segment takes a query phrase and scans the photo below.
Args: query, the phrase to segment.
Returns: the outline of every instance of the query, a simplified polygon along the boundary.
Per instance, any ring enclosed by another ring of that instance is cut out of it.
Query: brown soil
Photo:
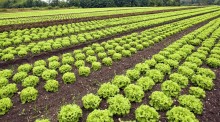
[[[125,17],[129,16],[133,16],[149,14],[153,14],[157,13],[166,12],[182,10],[192,9],[201,8],[201,7],[191,7],[187,8],[174,9],[160,10],[155,11],[141,12],[132,13],[120,14],[113,15],[97,16],[91,17],[77,18],[61,20],[48,21],[32,23],[18,24],[10,25],[6,25],[0,26],[0,32],[7,31],[22,29],[31,28],[42,27],[46,27],[54,25],[65,24],[71,23],[82,22],[94,20],[100,20],[112,18]]]
[[[17,57],[13,60],[5,62],[6,61],[0,61],[0,67],[2,68],[6,68],[11,66],[12,65],[19,65],[25,63],[29,63],[33,61],[34,60],[42,59],[43,58],[47,58],[51,56],[56,55],[63,54],[63,53],[72,51],[77,49],[82,48],[96,42],[99,43],[104,42],[104,41],[119,37],[130,34],[136,32],[140,32],[145,30],[148,29],[160,26],[165,24],[169,24],[170,23],[175,22],[186,19],[201,15],[203,14],[198,14],[200,15],[194,15],[190,17],[185,17],[169,21],[162,23],[156,24],[151,26],[145,27],[136,30],[126,31],[128,32],[119,33],[115,35],[111,35],[100,39],[94,40],[84,43],[78,45],[74,45],[66,48],[62,48],[57,50],[53,50],[49,52],[43,52],[39,54],[35,55],[31,53],[30,53],[26,56],[22,58],[18,57]],[[219,16],[212,18],[208,20],[209,22],[210,21],[219,17]],[[203,23],[207,22],[207,21],[203,22]]]
[[[52,122],[57,122],[57,113],[59,110],[61,105],[64,105],[68,103],[76,103],[82,107],[81,99],[85,94],[90,93],[95,93],[101,84],[110,80],[114,77],[115,74],[120,74],[124,73],[127,69],[131,68],[136,64],[141,62],[146,59],[151,58],[152,55],[158,53],[162,49],[183,36],[206,24],[208,21],[198,24],[179,33],[169,37],[162,41],[142,51],[140,51],[136,54],[132,55],[132,57],[128,58],[124,58],[120,61],[112,63],[114,64],[110,67],[105,67],[104,65],[100,71],[92,72],[89,77],[79,77],[77,71],[73,70],[75,73],[78,80],[73,84],[66,85],[61,82],[61,75],[58,76],[58,81],[60,81],[60,87],[58,93],[48,93],[43,89],[44,81],[41,81],[37,88],[39,92],[39,95],[37,100],[33,102],[22,105],[19,99],[19,94],[14,95],[12,99],[14,104],[13,108],[5,115],[0,118],[0,121],[9,122],[24,122],[28,121],[33,122],[36,118],[45,117],[50,118]],[[210,106],[212,107],[214,106],[215,108],[206,107],[209,104],[205,105],[205,112],[199,119],[202,121],[209,119],[210,122],[218,122],[213,120],[218,120],[218,114],[214,115],[219,108],[219,90],[220,84],[216,83],[216,90],[207,93],[207,97],[212,105]],[[124,117],[130,119],[128,120],[134,119],[134,115],[132,114],[135,109],[139,104],[132,104],[131,114]],[[83,118],[79,121],[85,121],[90,110],[83,109]],[[102,102],[102,108],[106,108],[105,103],[106,102]],[[143,103],[147,103],[148,100],[146,96]],[[116,116],[114,120],[118,120],[121,116]],[[157,85],[154,90],[160,89]],[[160,121],[166,121],[163,117]],[[219,82],[219,71],[218,73],[218,81],[215,82]],[[150,92],[145,95],[149,96]],[[163,113],[160,114],[164,117]]]

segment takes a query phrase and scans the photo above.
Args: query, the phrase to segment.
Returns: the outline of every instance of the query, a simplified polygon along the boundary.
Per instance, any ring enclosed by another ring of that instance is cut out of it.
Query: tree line
[[[70,7],[75,6],[73,7],[92,8],[112,7],[133,7],[142,6],[140,7],[147,6],[177,6],[183,4],[194,4],[199,5],[216,4],[220,4],[220,0],[0,0],[0,7],[5,8],[22,8],[41,7]]]

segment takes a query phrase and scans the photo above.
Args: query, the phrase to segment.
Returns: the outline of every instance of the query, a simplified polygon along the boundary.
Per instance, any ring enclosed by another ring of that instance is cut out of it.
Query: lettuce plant
[[[14,60],[15,56],[14,58],[14,54],[4,54],[1,58],[2,61],[7,61]]]
[[[79,68],[79,72],[78,70],[80,76],[87,76],[85,77],[89,76],[90,72],[90,68],[88,67],[83,66]]]
[[[20,96],[20,97],[22,104],[26,103],[27,102],[35,101],[36,100],[38,95],[38,91],[33,87],[28,87],[26,88],[25,88],[21,91]]]
[[[98,108],[99,105],[101,101],[100,97],[91,93],[86,95],[82,98],[83,106],[87,109],[94,109]]]
[[[5,86],[9,83],[8,79],[4,77],[0,77],[0,89],[4,86]]]
[[[181,88],[185,88],[188,84],[188,78],[185,76],[181,74],[177,73],[174,73],[169,76],[170,80],[172,80],[172,81],[177,83]]]
[[[202,60],[196,57],[190,56],[186,58],[186,61],[191,62],[197,64],[197,66],[201,66],[203,62],[202,61]]]
[[[48,119],[36,119],[35,122],[50,122],[50,120]]]
[[[135,81],[140,78],[140,72],[138,70],[134,69],[130,70],[127,70],[126,72],[126,76],[130,78],[131,81]]]
[[[156,62],[160,63],[164,62],[165,58],[164,56],[159,54],[155,54],[154,56],[153,54],[153,58]]]
[[[178,99],[178,101],[180,105],[180,106],[184,107],[197,114],[202,114],[203,108],[203,103],[200,101],[201,100],[192,95],[181,95]]]
[[[161,86],[162,91],[168,96],[175,97],[176,97],[180,94],[181,88],[177,83],[170,80],[166,80],[168,81],[163,82]]]
[[[0,98],[12,97],[18,90],[17,85],[14,83],[9,83],[11,84],[7,84],[7,85],[2,87],[0,90]]]
[[[100,97],[107,98],[112,97],[119,93],[119,88],[117,86],[110,83],[105,83],[101,85],[98,91],[99,92],[97,92]]]
[[[166,110],[170,109],[173,103],[172,99],[164,94],[165,93],[158,91],[156,91],[152,93],[149,97],[150,99],[149,104],[157,110]]]
[[[1,71],[0,72],[0,77],[4,77],[8,79],[12,77],[12,75],[13,71],[8,69],[6,69]]]
[[[4,98],[0,99],[0,115],[5,115],[10,109],[13,105],[13,104],[10,98]]]
[[[183,75],[189,78],[190,78],[194,75],[194,71],[192,69],[185,66],[180,66],[178,69],[178,73]]]
[[[77,68],[82,67],[80,66],[85,66],[85,64],[84,60],[77,60],[74,64]]]
[[[151,67],[155,66],[157,62],[156,61],[155,59],[149,59],[151,60],[146,60],[145,63],[146,64],[150,65],[148,66]]]
[[[85,54],[81,53],[77,53],[79,54],[75,54],[75,59],[78,60],[84,60],[86,58]]]
[[[131,57],[132,54],[130,50],[122,50],[121,53],[123,57]]]
[[[101,69],[101,63],[99,62],[92,62],[92,67],[91,68],[95,71],[97,71]]]
[[[119,60],[122,58],[122,54],[118,53],[114,53],[112,56],[112,58],[114,61]]]
[[[104,52],[99,52],[98,54],[98,58],[102,59],[107,57],[107,54]]]
[[[109,57],[104,58],[102,59],[102,63],[107,66],[111,66],[113,62],[111,58]]]
[[[220,67],[220,59],[215,58],[211,57],[210,57],[206,59],[206,63],[211,67],[216,68]]]
[[[60,62],[56,61],[49,62],[49,66],[48,64],[49,69],[55,70],[59,68],[60,66]]]
[[[170,59],[166,59],[165,61],[164,59],[164,63],[168,65],[172,68],[178,68],[179,64],[179,62],[175,60]]]
[[[179,121],[184,122],[200,122],[196,119],[195,115],[186,108],[185,108],[178,106],[179,107],[174,107],[166,113],[166,114],[168,121],[176,121],[181,122]]]
[[[57,92],[59,87],[59,82],[55,80],[50,80],[46,81],[46,84],[44,86],[45,90],[48,92]]]
[[[126,98],[127,98],[132,102],[141,102],[143,97],[144,97],[144,92],[142,88],[143,87],[141,87],[137,85],[132,84],[128,85],[127,87],[125,87],[124,91]]]
[[[39,66],[46,66],[47,65],[45,61],[43,60],[39,60],[34,62],[34,67]]]
[[[111,112],[110,111],[105,109],[106,110],[101,110],[97,109],[99,110],[95,110],[91,112],[88,116],[86,120],[86,122],[114,122],[113,117],[111,116],[113,116]]]
[[[95,56],[89,56],[86,58],[86,62],[90,63],[95,62],[97,61],[97,57]]]
[[[61,107],[61,109],[58,114],[58,121],[61,122],[77,122],[80,120],[78,119],[82,117],[82,111],[80,107],[78,105],[74,104],[67,104],[69,105],[65,105]]]
[[[138,122],[158,122],[160,117],[160,116],[156,110],[154,108],[147,105],[142,105],[136,109],[135,112],[135,117]]]
[[[139,63],[135,65],[135,69],[139,71],[141,73],[146,73],[148,69],[149,70],[150,69],[149,65],[145,63]]]
[[[152,88],[155,84],[153,80],[149,77],[140,77],[142,78],[138,79],[136,84],[139,86],[141,86],[144,91],[149,90],[153,89]]]
[[[216,75],[215,74],[211,69],[203,68],[198,68],[196,74],[208,77],[212,79],[216,79]]]
[[[146,74],[146,76],[150,77],[152,80],[153,78],[153,80],[155,83],[162,82],[164,78],[164,76],[162,72],[158,70],[154,69],[150,70],[148,70]]]
[[[72,57],[63,57],[62,59],[62,63],[63,65],[67,64],[70,65],[74,64],[74,58]]]
[[[33,68],[32,71],[33,75],[40,77],[45,70],[46,70],[48,69],[44,66],[37,66]]]
[[[13,76],[12,80],[17,83],[20,82],[21,82],[29,75],[25,72],[19,72],[17,73]]]
[[[182,66],[185,66],[194,70],[196,70],[198,68],[197,64],[191,62],[187,62],[187,61],[183,63]]]
[[[59,57],[57,56],[53,56],[47,59],[49,61],[47,62],[59,61]]]
[[[75,74],[70,72],[65,73],[62,77],[62,81],[63,80],[65,84],[72,83],[74,83],[76,80]]]
[[[110,97],[107,101],[107,102],[109,106],[108,105],[108,110],[114,115],[124,115],[129,113],[131,108],[131,104],[129,100],[122,95],[119,94],[113,97]]]
[[[116,75],[112,81],[112,84],[116,85],[118,88],[123,88],[130,84],[131,82],[129,78],[130,77],[128,77],[124,75]]]
[[[190,87],[189,92],[189,94],[194,96],[198,98],[205,98],[206,94],[204,90],[198,87]]]
[[[27,77],[23,80],[22,85],[24,87],[35,87],[39,82],[39,78],[36,76],[31,75]]]
[[[159,63],[155,65],[155,69],[159,70],[160,71],[164,74],[170,74],[171,73],[171,69],[169,65],[161,63]]]
[[[58,74],[59,73],[55,70],[45,70],[42,74],[42,78],[47,81],[47,80],[51,80],[55,79]]]
[[[70,72],[72,70],[72,66],[67,64],[63,65],[59,68],[60,73],[65,74],[63,73]]]
[[[32,69],[33,68],[32,65],[28,64],[23,64],[22,66],[21,64],[18,68],[18,72],[25,72],[29,73]]]
[[[211,78],[204,76],[198,75],[194,75],[191,79],[192,83],[202,88],[207,90],[211,90],[213,88],[214,84]]]

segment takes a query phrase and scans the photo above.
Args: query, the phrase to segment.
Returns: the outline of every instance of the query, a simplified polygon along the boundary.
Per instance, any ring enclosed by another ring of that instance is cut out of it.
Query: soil
[[[112,18],[124,17],[131,16],[143,15],[148,14],[152,14],[164,12],[168,12],[182,10],[193,9],[200,8],[202,7],[190,7],[188,8],[171,9],[163,10],[150,11],[144,12],[129,13],[123,14],[110,15],[98,16],[90,17],[78,18],[68,19],[60,20],[48,21],[32,23],[18,24],[10,25],[6,25],[0,26],[0,32],[15,30],[23,29],[27,29],[39,27],[46,27],[54,25],[65,24],[71,23],[82,22],[94,20],[100,20]]]
[[[136,32],[140,32],[145,30],[148,29],[160,26],[165,24],[169,24],[170,23],[175,22],[186,19],[201,15],[206,14],[204,13],[200,14],[199,14],[188,17],[185,17],[169,21],[157,24],[150,26],[145,27],[135,30],[133,30],[108,36],[106,37],[95,40],[94,40],[76,45],[70,46],[66,48],[62,48],[60,49],[54,50],[47,52],[43,52],[39,54],[33,55],[35,54],[30,53],[26,56],[22,58],[18,57],[15,57],[15,59],[10,61],[0,61],[0,67],[2,68],[6,68],[12,65],[19,65],[25,63],[29,63],[33,61],[34,60],[42,59],[43,58],[47,58],[51,56],[56,55],[63,53],[72,51],[77,49],[82,48],[96,42],[99,43],[104,42],[104,41],[119,37],[130,34]],[[220,16],[218,16],[201,23],[205,23],[211,20],[218,18]]]
[[[110,80],[116,75],[114,74],[120,74],[124,73],[127,69],[131,68],[136,64],[142,62],[143,60],[151,58],[152,55],[158,53],[159,51],[178,39],[185,35],[206,24],[209,21],[206,21],[193,26],[193,27],[187,29],[167,38],[164,40],[148,48],[133,55],[129,58],[124,58],[120,61],[112,63],[114,64],[110,67],[105,67],[104,65],[100,71],[93,72],[87,77],[79,77],[77,71],[73,70],[76,75],[77,80],[74,84],[70,84],[66,85],[61,82],[61,75],[59,75],[57,80],[60,81],[60,87],[58,93],[47,93],[43,88],[44,83],[43,79],[37,87],[39,95],[37,100],[31,103],[21,104],[18,94],[14,95],[12,99],[14,104],[13,108],[5,115],[0,117],[0,121],[9,122],[33,122],[36,118],[45,117],[50,118],[52,122],[57,122],[57,114],[59,110],[61,105],[72,103],[76,103],[82,107],[81,98],[88,93],[95,93],[101,84]],[[204,103],[204,111],[203,115],[198,116],[199,120],[203,122],[219,122],[219,111],[220,79],[220,70],[216,70],[217,75],[217,79],[215,81],[215,90],[207,92],[207,96]],[[139,103],[134,103],[136,104],[132,104],[131,114],[124,116],[125,117],[119,116],[114,116],[115,121],[117,121],[121,118],[125,118],[131,120],[135,118],[133,113],[136,107],[140,105]],[[85,121],[89,112],[92,110],[87,110],[83,109],[83,116],[80,121]],[[151,93],[149,92],[145,94],[144,103],[148,102],[148,97]],[[165,122],[166,121],[164,113],[161,113],[161,121]],[[104,99],[100,107],[106,108],[106,103]],[[156,85],[153,89],[156,90],[160,89],[160,85]]]

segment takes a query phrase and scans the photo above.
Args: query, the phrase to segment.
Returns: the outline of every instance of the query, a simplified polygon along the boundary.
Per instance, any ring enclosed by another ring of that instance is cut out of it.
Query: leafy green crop
[[[131,104],[127,98],[126,98],[122,95],[118,94],[118,95],[113,96],[115,97],[110,97],[107,101],[107,102],[109,105],[108,110],[114,115],[124,115],[129,113],[131,108]]]
[[[4,86],[6,86],[9,82],[7,78],[1,77],[0,78],[0,89]]]
[[[95,71],[97,71],[101,69],[101,63],[99,62],[92,62],[92,69]]]
[[[85,67],[83,66],[79,68],[79,72],[78,70],[80,76],[87,76],[85,77],[89,76],[90,72],[90,68],[89,67]]]
[[[49,66],[48,64],[49,69],[55,70],[59,68],[60,66],[60,62],[56,61],[52,61],[54,62],[49,62]]]
[[[65,105],[61,107],[61,109],[58,114],[58,121],[61,122],[77,122],[80,120],[78,119],[82,117],[82,111],[80,107],[78,105],[74,104],[67,104],[69,105]]]
[[[74,83],[76,80],[75,74],[70,72],[65,73],[62,77],[62,81],[63,80],[65,84],[70,83]]]
[[[147,105],[142,105],[136,109],[135,112],[135,117],[138,122],[158,122],[160,117],[160,116],[156,110],[154,108]]]
[[[150,99],[149,104],[157,110],[168,110],[170,107],[171,109],[171,107],[173,103],[172,99],[164,94],[165,93],[158,91],[156,91],[152,93],[149,97]]]
[[[164,78],[164,77],[163,73],[158,70],[154,69],[150,70],[148,70],[146,74],[146,76],[150,77],[152,80],[153,78],[153,80],[155,83],[162,82]]]
[[[196,118],[194,114],[189,110],[185,108],[181,107],[177,106],[179,107],[174,107],[166,113],[166,114],[168,121],[175,122],[199,122]]]
[[[101,101],[100,97],[91,93],[86,95],[82,98],[83,106],[87,109],[94,109],[98,108],[99,105]]]
[[[198,75],[194,75],[191,79],[192,83],[193,83],[198,86],[204,89],[211,90],[213,88],[214,84],[211,78],[204,76]]]
[[[126,76],[130,78],[131,81],[135,81],[140,78],[140,72],[138,70],[134,69],[132,70],[127,70],[126,72]]]
[[[42,74],[42,78],[47,81],[47,80],[51,80],[55,79],[58,74],[59,73],[55,70],[45,70]]]
[[[21,82],[29,75],[25,72],[19,72],[17,73],[13,76],[12,80],[17,83]]]
[[[13,71],[8,69],[6,69],[1,71],[0,72],[0,77],[4,77],[8,79],[12,77],[12,75]]]
[[[99,92],[97,92],[100,97],[107,98],[112,97],[119,93],[119,88],[117,86],[110,83],[105,83],[101,85],[98,91]]]
[[[109,57],[104,58],[102,59],[102,63],[107,66],[111,66],[113,62],[111,58]]]
[[[20,96],[20,97],[22,104],[26,103],[27,102],[35,101],[36,100],[38,95],[38,91],[33,87],[28,87],[26,88],[25,88],[21,91]]]
[[[123,88],[130,84],[131,82],[129,78],[127,76],[123,75],[116,75],[112,81],[112,85],[113,84],[117,86],[119,87],[117,88]]]
[[[177,83],[170,80],[166,80],[168,81],[163,82],[161,86],[162,91],[168,96],[175,97],[176,97],[180,94],[181,88]]]
[[[32,65],[28,64],[23,64],[22,66],[21,64],[18,68],[18,72],[25,72],[29,73],[32,69],[33,68]]]
[[[9,83],[11,84],[7,84],[7,85],[2,87],[0,90],[0,98],[12,97],[18,90],[17,85],[14,83]]]
[[[111,112],[108,110],[95,110],[91,112],[88,116],[86,122],[114,122],[112,115],[113,116]]]
[[[172,80],[172,81],[177,83],[177,84],[181,86],[181,88],[185,88],[188,84],[188,78],[185,76],[181,74],[177,73],[174,73],[169,76],[170,80]]]
[[[39,78],[36,76],[31,75],[27,77],[26,77],[22,83],[22,86],[25,87],[35,87],[39,82]]]
[[[127,98],[132,102],[141,102],[143,97],[144,97],[144,92],[142,88],[143,87],[141,87],[137,85],[132,84],[128,85],[127,87],[125,87],[124,91],[126,98]]]
[[[13,105],[13,104],[10,98],[4,98],[0,99],[0,115],[2,115],[6,114]]]
[[[35,67],[34,67],[32,71],[33,75],[40,77],[45,70],[46,70],[48,69],[44,66],[37,66]]]
[[[182,95],[178,98],[178,102],[179,102],[181,106],[185,107],[191,111],[192,111],[197,114],[202,114],[203,108],[203,103],[200,101],[201,100],[192,95]]]
[[[164,74],[170,74],[171,73],[171,69],[169,65],[161,63],[159,63],[155,65],[155,69],[159,70],[160,71]]]
[[[44,85],[44,89],[45,88],[47,92],[57,92],[59,87],[59,82],[55,80],[50,80],[46,81],[46,84]]]
[[[155,84],[153,80],[149,77],[141,77],[141,78],[137,80],[137,85],[141,86],[144,91],[149,90],[153,89],[152,88]]]
[[[70,72],[72,70],[72,66],[67,64],[63,65],[59,68],[60,73],[65,74],[63,73]]]
[[[205,98],[206,94],[204,90],[198,87],[190,87],[189,92],[190,95],[193,95],[198,98]]]
[[[216,79],[216,75],[215,74],[211,69],[203,68],[198,68],[196,74],[201,75],[208,77],[212,79]]]

